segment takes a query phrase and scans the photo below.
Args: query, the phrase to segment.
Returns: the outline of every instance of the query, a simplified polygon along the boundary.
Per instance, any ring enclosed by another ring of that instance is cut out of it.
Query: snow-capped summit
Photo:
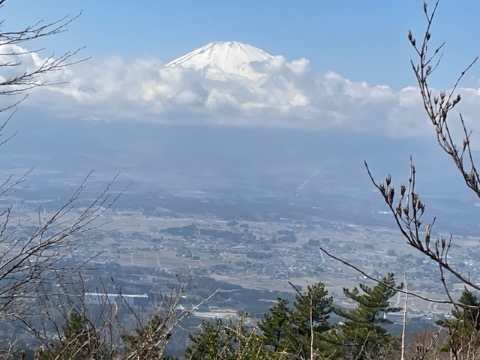
[[[165,65],[168,67],[177,66],[199,70],[207,69],[209,71],[218,75],[222,72],[227,75],[238,75],[251,78],[255,73],[249,65],[253,62],[261,62],[269,60],[274,57],[263,50],[248,44],[234,41],[219,41],[217,42],[212,42],[172,61]]]

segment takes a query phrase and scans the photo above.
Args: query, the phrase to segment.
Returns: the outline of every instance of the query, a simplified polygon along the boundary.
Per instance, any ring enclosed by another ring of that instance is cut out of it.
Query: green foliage
[[[279,298],[277,304],[271,308],[258,325],[259,332],[255,328],[247,326],[244,318],[235,323],[230,320],[225,322],[218,318],[214,324],[202,320],[201,329],[197,334],[190,336],[191,344],[186,351],[186,359],[281,359],[304,358],[310,357],[310,342],[313,334],[313,348],[315,353],[323,358],[326,353],[331,354],[331,345],[324,339],[323,335],[332,329],[328,321],[332,308],[333,299],[329,296],[322,282],[308,287],[306,293],[297,295],[292,308],[289,308],[287,300]]]
[[[125,351],[128,359],[164,359],[164,348],[171,335],[166,329],[164,319],[156,313],[148,322],[147,325],[136,329],[134,333],[123,333],[121,336],[122,340],[127,344]]]
[[[357,287],[352,290],[344,289],[345,295],[357,303],[356,309],[348,310],[335,309],[334,311],[345,319],[342,323],[338,325],[337,331],[329,338],[340,347],[344,358],[351,359],[384,358],[388,358],[389,354],[397,349],[399,345],[398,339],[392,336],[382,325],[391,323],[386,317],[387,313],[397,312],[402,309],[390,306],[389,299],[396,295],[397,291],[400,287],[396,285],[393,274],[389,273],[382,281],[372,288],[360,283],[361,294]]]
[[[326,358],[326,354],[331,352],[329,344],[325,341],[324,334],[331,330],[331,326],[328,321],[332,310],[333,298],[328,296],[328,292],[323,283],[320,282],[313,285],[309,286],[304,294],[297,294],[292,308],[290,319],[290,329],[288,333],[288,352],[304,358],[309,358],[311,350],[311,341],[313,335],[313,348],[316,354]]]
[[[465,288],[459,300],[460,306],[451,310],[454,319],[445,319],[437,321],[437,324],[447,329],[448,330],[449,338],[441,347],[441,351],[447,351],[456,357],[460,356],[463,350],[473,345],[477,346],[480,345],[479,341],[480,321],[480,303],[475,295],[470,291]]]
[[[84,316],[73,310],[62,328],[63,332],[59,344],[54,347],[51,351],[45,351],[41,352],[40,358],[44,360],[59,359],[76,359],[80,360],[89,359],[110,359],[107,351],[104,340],[96,330],[92,323]]]
[[[259,327],[263,334],[265,344],[271,351],[275,352],[288,349],[288,342],[287,338],[292,335],[291,326],[291,311],[288,306],[288,300],[281,298],[277,298],[277,304],[268,310],[270,311],[264,315],[264,319],[259,323]]]
[[[185,355],[185,359],[196,360],[215,360],[219,359],[226,360],[242,359],[249,360],[253,360],[272,359],[268,355],[263,343],[262,338],[245,324],[245,318],[241,318],[237,323],[230,320],[225,322],[221,319],[218,319],[213,323],[202,321],[200,331],[194,335],[190,335],[191,344],[186,348]]]
[[[389,323],[384,314],[401,310],[390,306],[389,299],[396,294],[399,287],[395,283],[393,274],[388,274],[382,282],[371,288],[360,283],[360,289],[344,289],[345,295],[357,304],[356,308],[349,311],[333,308],[333,299],[328,293],[323,283],[317,283],[308,287],[304,293],[297,293],[291,307],[286,299],[278,298],[277,302],[257,325],[249,324],[250,319],[245,316],[236,321],[218,319],[214,322],[202,321],[199,330],[189,336],[191,342],[185,351],[185,358],[193,360],[230,360],[239,359],[252,360],[322,359],[326,358],[335,359],[345,358],[349,359],[386,358],[398,347],[398,340],[390,335],[383,325]],[[63,333],[58,345],[51,351],[43,352],[39,358],[44,360],[59,359],[108,359],[120,354],[108,353],[105,341],[101,334],[84,315],[72,311],[62,329]],[[124,343],[120,356],[130,359],[165,359],[165,348],[170,336],[165,319],[156,314],[143,326],[130,333],[124,332],[120,336]],[[461,312],[453,312],[457,319],[474,319],[478,314],[478,309],[469,309]],[[338,325],[331,324],[330,319],[333,310],[346,320]],[[466,293],[462,299],[470,304],[477,304],[477,300],[472,294]],[[478,330],[477,323],[471,321],[472,327]]]
[[[289,308],[287,300],[279,298],[276,305],[272,307],[258,324],[259,331],[245,325],[245,317],[237,323],[231,321],[225,322],[219,319],[214,323],[202,321],[201,328],[196,334],[190,336],[191,344],[186,351],[186,359],[305,359],[312,358],[319,359],[329,358],[333,359],[348,358],[346,359],[388,358],[399,348],[399,341],[382,326],[391,322],[384,315],[401,310],[390,306],[389,299],[395,295],[400,287],[396,285],[393,274],[389,274],[373,288],[360,284],[360,290],[356,288],[352,290],[344,289],[345,295],[356,302],[356,308],[348,311],[333,308],[333,298],[328,293],[323,283],[317,283],[308,287],[305,293],[296,295],[293,306]],[[329,322],[332,310],[344,318],[344,322],[335,326]]]

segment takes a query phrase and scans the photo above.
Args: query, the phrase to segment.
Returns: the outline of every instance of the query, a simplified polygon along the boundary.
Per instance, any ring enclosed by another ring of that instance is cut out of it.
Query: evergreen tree
[[[245,325],[245,318],[241,318],[237,323],[230,320],[225,322],[221,319],[216,319],[215,323],[211,323],[206,321],[202,321],[201,326],[201,330],[195,335],[190,335],[191,344],[186,348],[185,355],[185,359],[196,360],[235,360],[240,359],[251,360],[276,359],[269,356],[261,337],[252,329]]]
[[[465,350],[473,346],[478,347],[480,344],[479,330],[480,332],[480,303],[475,295],[470,291],[465,288],[459,300],[460,307],[452,309],[452,314],[455,319],[446,319],[437,321],[437,324],[447,329],[449,334],[449,340],[441,345],[441,350],[450,352],[455,358],[460,357]]]
[[[326,357],[331,355],[332,348],[329,343],[325,340],[325,334],[329,332],[332,328],[328,321],[332,310],[332,306],[333,298],[328,296],[328,292],[325,288],[323,283],[320,282],[313,285],[309,286],[304,294],[297,293],[292,309],[288,308],[288,301],[284,299],[279,298],[277,304],[271,308],[259,325],[264,337],[266,346],[271,352],[271,354],[288,354],[293,357],[310,358],[312,349],[316,355],[314,356]]]
[[[334,309],[336,313],[344,318],[344,321],[338,325],[337,330],[331,337],[332,342],[336,344],[342,353],[343,358],[350,359],[373,359],[388,358],[399,346],[399,341],[386,330],[383,325],[392,323],[387,318],[387,313],[397,312],[402,309],[390,306],[389,299],[393,297],[401,286],[396,285],[393,274],[389,273],[382,281],[372,288],[363,284],[359,284],[362,294],[357,287],[352,290],[344,289],[344,294],[357,303],[356,309],[350,310]]]
[[[201,319],[201,330],[194,335],[190,334],[189,337],[191,344],[186,349],[184,358],[193,360],[198,359],[220,359],[220,353],[229,353],[233,352],[232,346],[226,338],[221,335],[223,326],[223,322],[222,319],[216,319],[215,324]]]
[[[259,326],[265,340],[265,344],[271,351],[276,352],[279,350],[284,350],[288,348],[287,341],[288,334],[291,334],[291,312],[288,306],[288,300],[281,298],[277,298],[277,304],[271,308],[269,310],[259,324]]]
[[[164,359],[164,349],[171,335],[165,328],[165,323],[163,318],[156,313],[149,321],[146,326],[136,329],[134,333],[123,333],[121,336],[122,340],[127,343],[126,352],[127,358],[132,359]]]
[[[40,359],[46,360],[55,359],[73,359],[77,360],[94,359],[110,359],[104,340],[85,316],[80,314],[72,310],[67,321],[62,328],[63,332],[59,344],[50,351],[40,351]]]
[[[288,337],[291,344],[291,351],[296,350],[296,355],[306,359],[311,357],[311,343],[313,335],[313,348],[317,356],[326,357],[326,353],[330,354],[331,350],[329,345],[325,340],[324,335],[329,332],[332,328],[328,321],[332,311],[333,299],[328,293],[323,283],[319,282],[315,284],[307,287],[307,291],[303,294],[297,294],[293,305],[293,309],[291,315],[291,331]]]

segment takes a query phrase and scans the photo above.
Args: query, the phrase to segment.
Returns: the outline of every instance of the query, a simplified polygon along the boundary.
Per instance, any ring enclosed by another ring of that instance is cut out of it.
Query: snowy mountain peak
[[[212,70],[221,70],[223,73],[250,77],[252,70],[248,65],[253,62],[262,62],[273,58],[273,56],[262,50],[251,45],[235,41],[219,41],[212,42],[172,61],[165,65],[168,67],[180,66],[197,70],[207,69]]]

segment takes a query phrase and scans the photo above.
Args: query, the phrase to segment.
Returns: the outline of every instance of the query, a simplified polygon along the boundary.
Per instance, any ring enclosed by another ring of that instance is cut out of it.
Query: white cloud
[[[26,105],[41,107],[46,113],[58,116],[111,119],[124,119],[167,122],[204,122],[208,123],[317,128],[337,127],[356,131],[373,132],[392,135],[418,135],[432,131],[424,114],[418,91],[415,87],[409,87],[396,91],[385,85],[372,85],[365,82],[352,81],[334,72],[319,75],[311,69],[307,59],[288,61],[282,56],[274,56],[262,61],[256,61],[246,65],[242,72],[226,74],[218,69],[197,69],[174,66],[167,67],[155,58],[137,59],[127,62],[118,57],[91,60],[50,75],[50,81],[69,81],[66,85],[36,89]],[[463,96],[461,107],[468,125],[474,121],[472,115],[480,112],[480,89],[459,89]],[[37,53],[26,54],[18,71],[32,68],[43,61]],[[10,76],[9,71],[6,67],[2,76]]]

